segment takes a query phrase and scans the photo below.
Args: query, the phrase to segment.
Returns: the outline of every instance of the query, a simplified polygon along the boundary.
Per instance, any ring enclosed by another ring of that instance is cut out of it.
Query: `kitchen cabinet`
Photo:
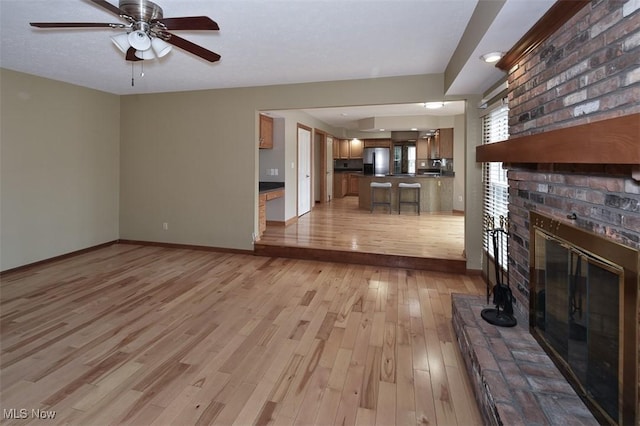
[[[259,114],[259,149],[273,149],[273,118],[262,114]]]
[[[339,173],[334,173],[334,198],[342,198],[349,193],[349,173],[337,172]]]
[[[278,198],[285,197],[284,189],[281,189],[264,192],[259,193],[259,236],[260,238],[266,229],[266,225],[267,221],[266,216],[266,205],[268,201]]]
[[[364,147],[364,148],[375,147],[391,148],[391,140],[389,139],[366,139],[363,141]]]
[[[439,152],[440,158],[444,158],[453,159],[453,128],[443,128],[445,129],[440,129],[439,134]]]
[[[437,159],[441,158],[440,155],[440,130],[437,130],[434,136],[429,139],[429,144],[428,151],[429,149],[428,158],[433,159]]]
[[[333,159],[358,159],[362,158],[363,152],[363,145],[362,141],[357,139],[353,140],[343,139],[342,140],[334,139],[333,152]]]
[[[445,128],[443,129],[438,129],[434,137],[429,138],[428,158],[435,159],[440,159],[444,158],[453,159],[453,128]],[[417,158],[420,158],[419,153]]]
[[[425,138],[419,138],[416,143],[416,158],[419,159],[425,159],[429,158],[429,146],[430,140],[434,138],[430,136],[431,137]]]
[[[350,141],[345,139],[343,139],[339,141],[339,158],[342,159],[348,159],[349,157],[350,147],[349,145]]]
[[[349,182],[347,195],[353,195],[357,196],[359,193],[359,175],[357,174],[349,174],[348,181]]]
[[[266,194],[262,193],[259,196],[259,236],[263,236],[262,235],[266,229]]]
[[[350,141],[349,146],[350,150],[349,153],[349,158],[354,159],[358,159],[363,157],[363,142],[358,139],[354,139]]]

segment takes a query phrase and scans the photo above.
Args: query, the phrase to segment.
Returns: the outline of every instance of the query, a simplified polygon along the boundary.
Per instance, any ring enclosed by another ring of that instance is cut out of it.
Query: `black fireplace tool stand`
[[[500,227],[495,228],[493,217],[489,216],[485,216],[485,222],[488,235],[491,239],[493,251],[493,264],[495,275],[495,282],[492,289],[489,274],[489,254],[487,250],[486,255],[486,261],[487,303],[489,305],[490,295],[493,294],[493,303],[496,308],[486,308],[481,311],[481,317],[490,324],[502,327],[512,327],[516,325],[517,321],[513,314],[513,296],[510,286],[509,274],[500,264],[501,256],[505,249],[508,256],[509,236],[507,221],[502,215],[500,218]]]

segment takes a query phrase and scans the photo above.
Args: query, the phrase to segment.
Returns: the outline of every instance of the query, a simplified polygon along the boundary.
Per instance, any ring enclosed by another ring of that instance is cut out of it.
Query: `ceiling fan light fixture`
[[[137,50],[141,51],[145,51],[151,48],[151,40],[149,36],[144,31],[140,30],[136,30],[129,33],[128,35],[128,39],[130,46]]]
[[[164,57],[167,54],[172,50],[172,46],[163,40],[157,37],[153,38],[151,43],[153,51],[158,58]]]
[[[118,47],[118,49],[122,51],[122,53],[126,53],[130,46],[129,41],[128,39],[129,35],[128,33],[122,33],[111,37],[112,42]]]
[[[151,48],[147,50],[136,50],[134,54],[137,58],[145,60],[155,59],[156,56]]]

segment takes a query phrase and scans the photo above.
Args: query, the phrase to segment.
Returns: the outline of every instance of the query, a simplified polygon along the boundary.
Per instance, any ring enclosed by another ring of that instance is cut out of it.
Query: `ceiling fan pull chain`
[[[134,64],[132,61],[131,66],[131,86],[134,87]]]
[[[145,74],[144,73],[144,61],[141,61],[141,68],[140,77],[143,78]]]

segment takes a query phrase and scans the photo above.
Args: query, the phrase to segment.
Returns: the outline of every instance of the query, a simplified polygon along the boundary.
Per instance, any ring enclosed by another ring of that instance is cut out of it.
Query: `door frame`
[[[310,170],[310,188],[309,195],[310,199],[309,202],[310,208],[309,212],[313,209],[314,201],[314,171],[313,162],[314,158],[313,153],[313,130],[312,128],[298,122],[296,128],[296,217],[300,217],[299,206],[299,188],[300,184],[299,179],[300,163],[299,165],[300,151],[299,129],[307,130],[310,134],[309,160]]]
[[[325,145],[323,149],[323,154],[325,158],[325,175],[324,179],[326,187],[326,201],[327,203],[331,202],[334,196],[333,191],[333,178],[334,180],[333,172],[334,162],[333,155],[334,141],[336,138],[330,134],[326,134],[325,139]],[[332,155],[329,155],[329,147],[331,147]],[[331,182],[329,182],[329,177],[331,177]]]
[[[320,129],[314,128],[313,141],[314,146],[312,150],[315,153],[318,148],[321,155],[319,159],[320,163],[319,170],[317,170],[320,187],[320,203],[323,204],[327,202],[327,180],[326,176],[327,172],[327,140],[328,134]],[[315,147],[317,143],[319,146]]]

